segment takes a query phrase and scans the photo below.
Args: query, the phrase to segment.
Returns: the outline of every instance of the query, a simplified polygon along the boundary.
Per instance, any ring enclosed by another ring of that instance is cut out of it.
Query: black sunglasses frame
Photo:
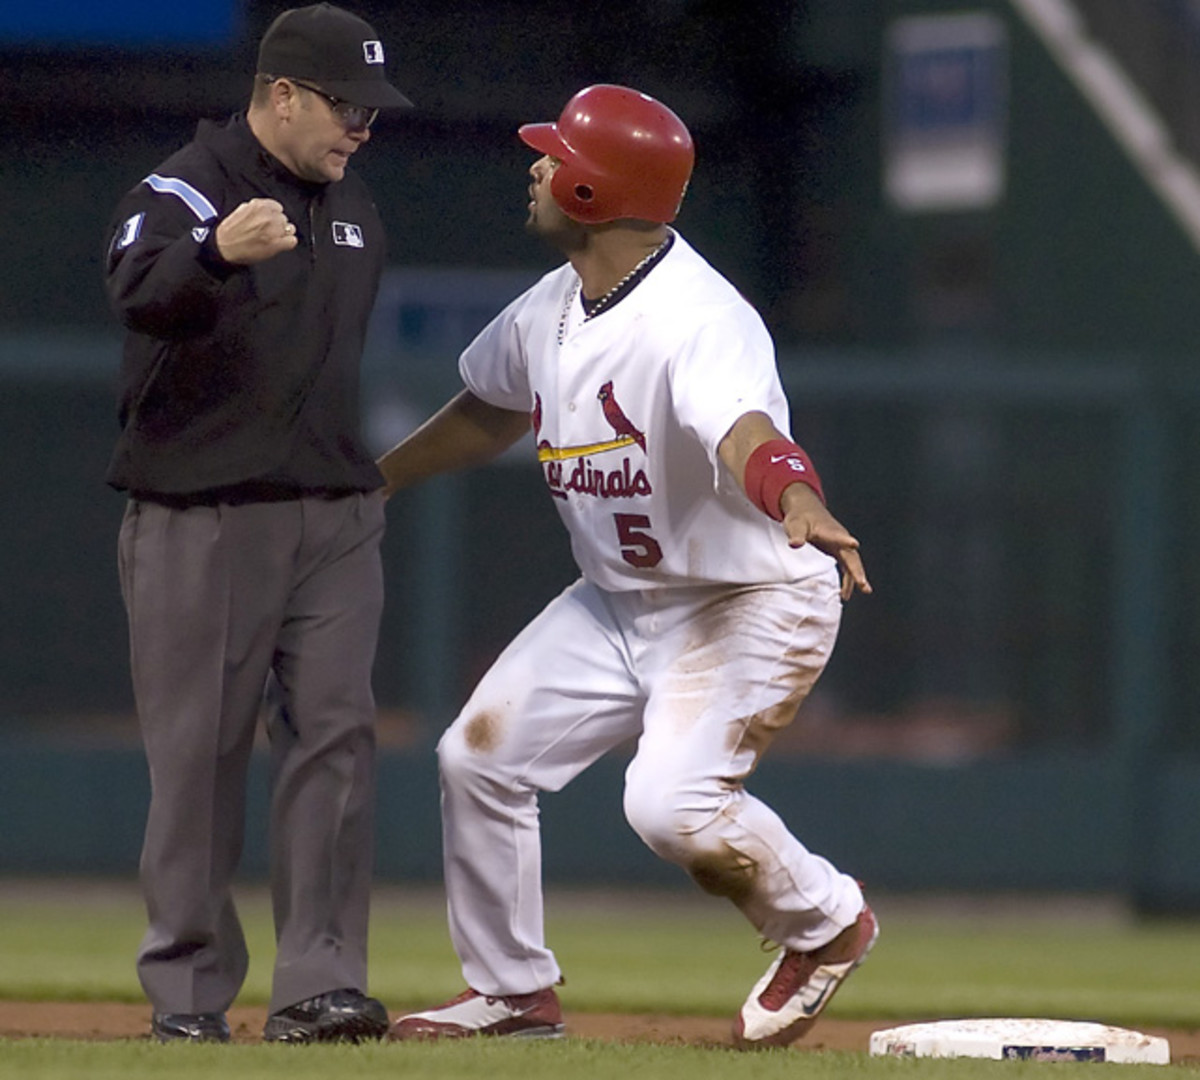
[[[299,79],[281,76],[269,80],[276,81],[280,78],[286,78],[290,82],[307,90],[324,99],[330,106],[332,112],[339,122],[349,130],[365,130],[370,128],[376,120],[380,110],[376,107],[357,105],[331,95],[320,87]]]

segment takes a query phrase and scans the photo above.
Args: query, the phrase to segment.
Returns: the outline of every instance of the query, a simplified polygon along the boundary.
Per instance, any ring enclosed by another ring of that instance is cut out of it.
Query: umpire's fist
[[[241,204],[218,225],[215,235],[215,242],[222,257],[229,263],[248,265],[264,261],[278,254],[295,248],[298,243],[295,226],[288,220],[280,203],[272,199],[255,198]]]

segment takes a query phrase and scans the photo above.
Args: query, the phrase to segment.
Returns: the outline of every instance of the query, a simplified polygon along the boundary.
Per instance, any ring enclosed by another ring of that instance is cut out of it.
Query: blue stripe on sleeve
[[[151,174],[144,181],[156,192],[174,195],[183,201],[202,223],[217,218],[218,212],[211,202],[199,191],[181,179]]]

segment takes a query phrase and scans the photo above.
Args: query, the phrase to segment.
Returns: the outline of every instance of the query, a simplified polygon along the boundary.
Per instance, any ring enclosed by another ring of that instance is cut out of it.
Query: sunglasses
[[[329,94],[319,87],[291,77],[289,81],[313,93],[327,101],[336,119],[348,130],[362,130],[370,128],[379,114],[379,108],[352,104]]]

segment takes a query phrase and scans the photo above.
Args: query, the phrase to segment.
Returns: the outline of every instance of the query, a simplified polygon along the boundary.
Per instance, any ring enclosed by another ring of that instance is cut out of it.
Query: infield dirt
[[[46,1037],[87,1040],[148,1039],[148,1007],[121,1003],[35,1003],[0,1001],[0,1038]],[[731,1046],[729,1018],[628,1014],[568,1013],[566,1018],[569,1036],[623,1042],[726,1048]],[[794,1050],[802,1052],[821,1050],[866,1051],[872,1032],[906,1022],[893,1019],[873,1021],[826,1018]],[[1169,1039],[1173,1064],[1200,1064],[1200,1032],[1164,1029],[1140,1029]],[[236,1007],[229,1014],[235,1043],[259,1043],[266,1013],[264,1008]]]

